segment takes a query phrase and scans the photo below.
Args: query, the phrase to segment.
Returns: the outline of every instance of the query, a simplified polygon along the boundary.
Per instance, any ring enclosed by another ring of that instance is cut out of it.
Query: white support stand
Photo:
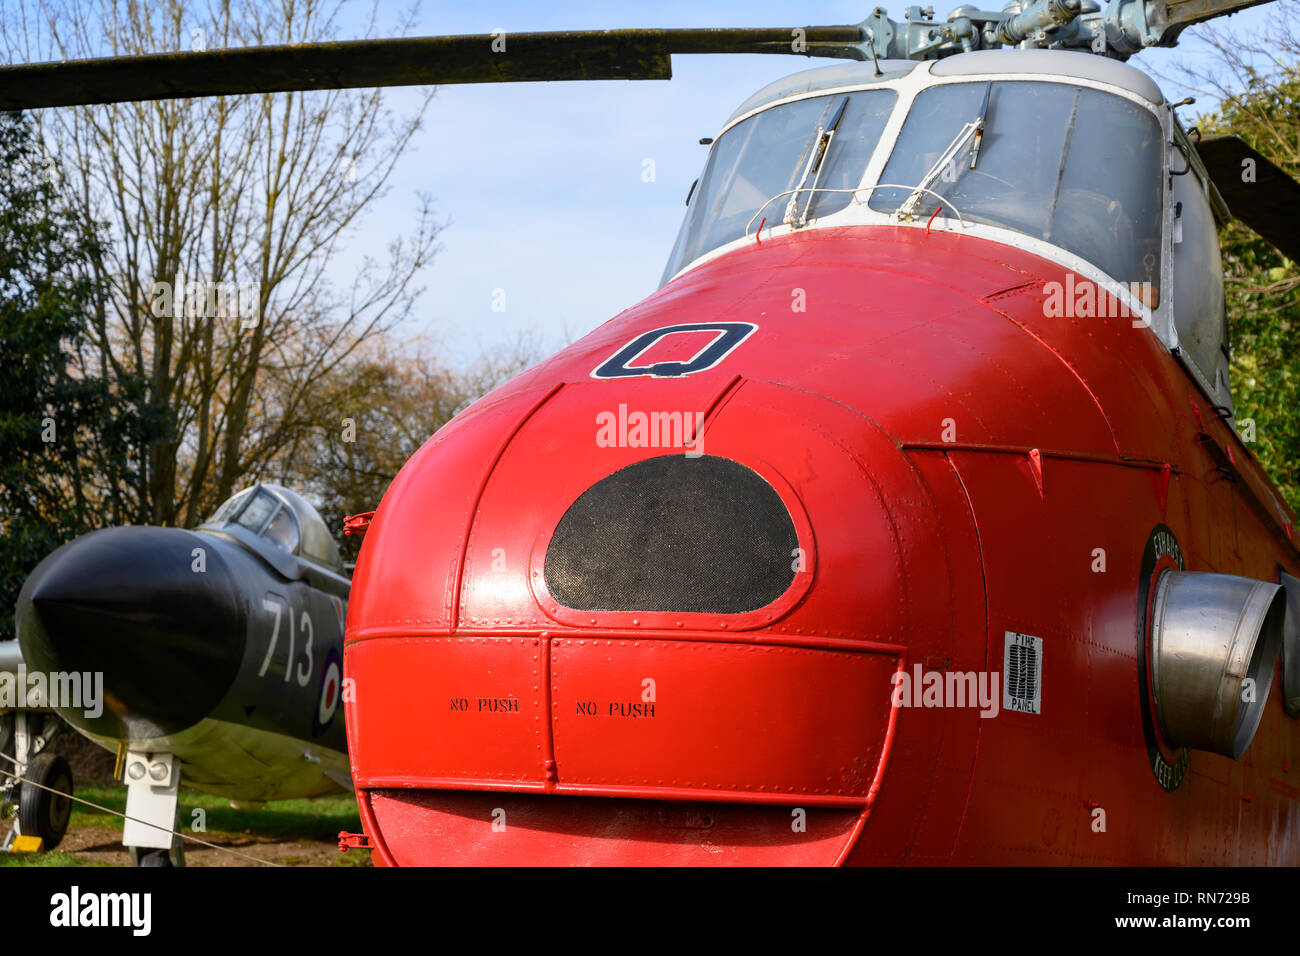
[[[180,780],[180,769],[172,754],[147,754],[129,751],[126,755],[124,777],[128,790],[126,805],[127,819],[124,824],[123,844],[129,848],[171,849],[178,840],[171,832],[175,826]]]

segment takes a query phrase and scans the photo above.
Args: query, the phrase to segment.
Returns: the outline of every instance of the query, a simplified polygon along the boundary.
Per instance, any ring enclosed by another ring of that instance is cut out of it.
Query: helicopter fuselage
[[[347,706],[350,760],[366,829],[382,863],[1295,864],[1300,858],[1299,734],[1269,659],[1260,722],[1243,760],[1170,743],[1155,699],[1151,625],[1158,584],[1169,571],[1217,572],[1270,583],[1300,571],[1291,515],[1231,423],[1215,354],[1212,294],[1188,305],[1196,267],[1193,207],[1175,209],[1180,149],[1171,110],[1147,90],[1122,96],[1115,76],[1005,75],[950,60],[945,72],[968,84],[962,113],[912,130],[927,141],[903,187],[881,185],[925,93],[949,81],[902,71],[899,105],[858,100],[844,73],[822,87],[797,77],[768,97],[782,106],[822,96],[793,119],[832,157],[820,166],[789,149],[793,201],[774,188],[734,211],[749,174],[739,137],[760,143],[767,101],[742,107],[719,139],[695,199],[714,211],[685,230],[659,291],[458,415],[409,460],[379,505],[360,554],[347,626],[345,668],[357,691]],[[1093,199],[1087,169],[1005,139],[1011,97],[1059,94],[1028,85],[1064,83],[1061,136],[1087,149],[1106,133],[1074,123],[1100,102],[1082,89],[1114,95],[1144,141],[1132,147],[1154,198]],[[977,169],[996,174],[1018,148],[1026,165],[1025,195],[1045,163],[1055,208],[1077,218],[1012,229],[1015,191],[970,192],[967,210],[940,162],[966,122],[984,126]],[[844,177],[831,163],[852,152],[823,134],[839,120],[875,124],[844,204],[818,220],[813,173]],[[1095,266],[1114,250],[1095,240],[1100,222],[1135,268],[1117,275]],[[1027,69],[1080,62],[1031,52],[1014,61]],[[674,440],[670,412],[699,423]],[[1209,215],[1211,187],[1200,181],[1199,209]],[[914,189],[927,169],[934,196]]]

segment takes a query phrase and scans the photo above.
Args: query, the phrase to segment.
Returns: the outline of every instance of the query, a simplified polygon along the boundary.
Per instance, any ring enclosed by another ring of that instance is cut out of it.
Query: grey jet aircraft
[[[233,496],[197,530],[135,525],[95,531],[66,544],[46,557],[24,583],[15,616],[25,670],[46,676],[53,690],[61,675],[80,675],[90,683],[102,679],[102,706],[86,706],[86,701],[49,700],[50,707],[79,732],[118,755],[118,771],[129,789],[123,840],[138,865],[168,866],[184,862],[175,814],[179,784],[230,799],[236,807],[256,807],[269,800],[314,796],[351,789],[343,719],[342,646],[349,582],[336,544],[316,510],[297,493],[273,484],[258,484]],[[29,800],[51,799],[32,789]]]

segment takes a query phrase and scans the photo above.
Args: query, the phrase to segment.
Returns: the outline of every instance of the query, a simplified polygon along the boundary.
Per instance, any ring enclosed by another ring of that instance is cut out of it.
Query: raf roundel
[[[338,708],[341,696],[341,670],[337,651],[331,648],[324,671],[314,729],[314,736],[323,733],[329,726]]]

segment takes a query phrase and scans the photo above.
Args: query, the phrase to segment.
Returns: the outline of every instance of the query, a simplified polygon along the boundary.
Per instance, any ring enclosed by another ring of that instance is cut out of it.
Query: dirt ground
[[[336,846],[318,842],[290,841],[280,838],[249,833],[239,834],[207,834],[202,837],[210,842],[280,866],[333,866],[338,864],[340,854]],[[79,827],[70,829],[57,850],[73,853],[82,864],[124,866],[129,865],[129,855],[121,843],[121,830],[116,828]],[[253,860],[187,841],[185,856],[186,866],[258,866]],[[10,826],[6,823],[0,832],[7,832]],[[349,851],[349,856],[356,856],[356,851]]]
[[[314,866],[367,865],[369,853],[352,849],[345,855],[340,853],[335,842],[258,833],[250,828],[242,832],[208,832],[195,835],[212,844],[248,855],[244,857],[186,840],[185,856],[186,866],[257,866],[261,860],[283,866]],[[73,854],[77,862],[86,865],[126,866],[130,864],[128,851],[121,845],[121,827],[73,825],[55,850]],[[59,735],[51,748],[67,759],[78,787],[87,783],[109,784],[113,779],[114,755],[72,732],[65,732]],[[1,820],[0,842],[12,828],[12,820]]]

